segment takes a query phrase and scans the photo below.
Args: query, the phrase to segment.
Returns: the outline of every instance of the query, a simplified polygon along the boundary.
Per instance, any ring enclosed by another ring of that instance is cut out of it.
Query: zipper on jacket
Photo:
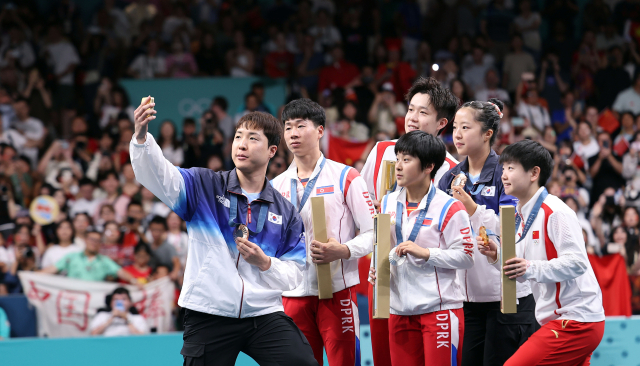
[[[248,220],[246,220],[248,224],[251,223],[251,202],[248,202],[247,219]]]
[[[238,318],[241,318],[241,313],[243,305],[244,289],[244,281],[242,277],[238,271],[238,274],[241,280],[242,284],[242,290],[240,308]],[[237,270],[239,266],[239,262],[241,255],[239,252],[236,266]]]
[[[470,302],[468,292],[467,278],[468,270],[465,270],[465,290],[467,297],[466,295],[467,299],[467,302]]]

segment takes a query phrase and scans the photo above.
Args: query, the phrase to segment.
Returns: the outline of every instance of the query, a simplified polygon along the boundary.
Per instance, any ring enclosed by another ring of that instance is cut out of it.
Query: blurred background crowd
[[[405,93],[417,76],[433,77],[449,88],[462,102],[498,98],[507,103],[494,150],[525,138],[537,140],[551,152],[556,162],[548,190],[566,201],[578,213],[591,257],[622,256],[624,267],[603,275],[627,282],[632,311],[640,314],[640,164],[640,0],[315,0],[290,1],[280,0],[22,0],[0,4],[0,295],[23,292],[17,273],[51,268],[75,278],[106,281],[128,281],[133,276],[141,284],[168,275],[179,291],[186,258],[187,237],[184,222],[136,181],[129,159],[129,145],[133,132],[133,112],[141,95],[129,95],[120,83],[123,79],[200,78],[217,77],[283,79],[287,95],[278,106],[265,102],[265,82],[254,82],[235,111],[222,90],[211,90],[210,104],[201,115],[179,121],[158,119],[159,131],[156,138],[168,160],[184,168],[200,166],[217,170],[233,168],[229,155],[235,122],[249,111],[263,111],[278,116],[286,101],[304,96],[319,102],[326,109],[328,134],[342,145],[359,147],[347,152],[325,143],[325,153],[360,169],[374,142],[395,138],[404,133]],[[28,210],[34,197],[52,195],[62,210],[55,223],[44,226],[34,224]],[[283,144],[269,166],[269,179],[283,172],[293,159]],[[99,271],[82,266],[82,258],[95,258],[106,263]],[[457,157],[449,125],[441,136]]]

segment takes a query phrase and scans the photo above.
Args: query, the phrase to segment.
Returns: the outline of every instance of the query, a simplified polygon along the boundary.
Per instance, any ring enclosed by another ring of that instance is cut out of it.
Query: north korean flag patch
[[[425,218],[423,221],[422,225],[423,227],[427,227],[431,226],[432,222],[432,218]]]
[[[320,187],[316,188],[316,196],[331,194],[335,193],[334,192],[334,187],[335,186],[332,185],[328,186]]]

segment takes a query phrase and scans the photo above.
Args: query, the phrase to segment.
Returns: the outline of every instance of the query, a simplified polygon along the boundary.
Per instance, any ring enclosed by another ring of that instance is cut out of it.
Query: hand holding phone
[[[124,302],[123,300],[116,300],[115,303],[115,309],[119,311],[123,312],[125,311],[125,307]]]

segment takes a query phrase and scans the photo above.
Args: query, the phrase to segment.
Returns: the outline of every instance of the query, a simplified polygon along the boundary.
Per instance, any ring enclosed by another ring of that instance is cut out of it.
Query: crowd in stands
[[[22,292],[18,271],[40,271],[88,280],[141,284],[168,275],[179,290],[186,259],[187,236],[184,222],[136,181],[129,159],[129,145],[133,132],[133,113],[140,96],[128,95],[118,81],[127,78],[137,79],[259,76],[286,79],[288,100],[308,96],[326,108],[328,133],[349,142],[380,141],[404,134],[405,94],[416,77],[433,77],[452,90],[461,102],[499,98],[506,104],[495,149],[499,154],[504,146],[525,138],[537,140],[553,154],[556,164],[547,188],[577,211],[590,254],[624,256],[629,276],[640,276],[640,166],[638,162],[640,150],[640,2],[633,0],[553,0],[542,3],[529,0],[428,1],[424,0],[291,0],[103,0],[89,13],[80,11],[79,0],[23,1],[3,3],[0,16],[0,295]],[[216,170],[233,168],[229,157],[235,122],[244,114],[256,110],[279,116],[282,106],[265,103],[265,85],[257,81],[246,94],[240,111],[230,111],[224,93],[212,91],[210,107],[196,120],[173,121],[160,119],[157,140],[166,158],[182,168],[205,167]],[[38,195],[52,195],[62,210],[55,223],[44,226],[33,223],[27,208]],[[284,171],[293,159],[283,144],[269,165],[270,180]],[[127,311],[94,323],[94,334],[108,333]],[[452,154],[451,123],[442,135]]]

